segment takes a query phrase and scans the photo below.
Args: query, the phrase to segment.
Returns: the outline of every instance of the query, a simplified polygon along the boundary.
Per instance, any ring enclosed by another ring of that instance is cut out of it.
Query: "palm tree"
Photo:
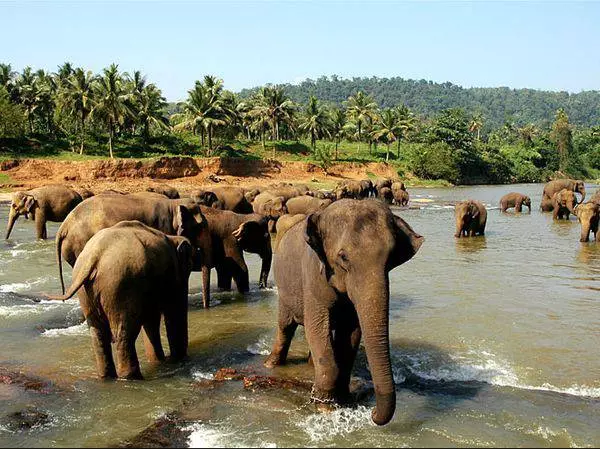
[[[55,75],[59,87],[67,87],[69,78],[73,75],[74,71],[72,64],[70,62],[66,62],[59,66],[57,71]]]
[[[477,141],[480,141],[480,131],[483,126],[483,115],[480,113],[476,113],[472,118],[469,124],[469,131],[473,133],[477,132],[476,133],[477,135],[476,137]]]
[[[330,113],[331,117],[330,122],[331,126],[330,131],[330,135],[334,138],[335,144],[335,160],[339,159],[338,158],[338,147],[339,143],[344,135],[345,131],[346,119],[346,115],[344,111],[338,108],[334,108]]]
[[[539,130],[534,124],[530,123],[530,124],[524,126],[516,129],[523,142],[524,146],[529,148],[533,146],[533,139],[539,134]]]
[[[13,71],[10,64],[6,64],[0,63],[0,86],[5,88],[8,93],[11,94],[15,86],[14,84],[16,75],[16,72]]]
[[[311,138],[311,146],[314,152],[316,149],[316,140],[330,134],[329,131],[329,118],[327,112],[320,106],[316,97],[311,96],[308,104],[301,118],[300,119],[299,128],[309,134]]]
[[[123,123],[126,117],[132,114],[127,104],[130,97],[125,88],[125,84],[118,70],[118,65],[113,63],[107,68],[103,70],[103,74],[95,84],[95,105],[92,111],[92,115],[100,120],[108,128],[109,136],[109,153],[111,158],[114,158],[113,151],[113,140],[117,126]]]
[[[252,120],[252,128],[260,133],[262,147],[265,151],[265,132],[269,119],[269,111],[268,106],[264,100],[264,96],[260,94],[254,97],[251,101],[251,107],[247,113],[248,117]],[[275,145],[273,145],[273,157],[275,157]]]
[[[95,78],[91,71],[86,72],[81,68],[77,68],[67,79],[64,86],[60,92],[60,103],[66,109],[68,114],[77,118],[78,126],[80,134],[80,149],[79,154],[83,154],[86,131],[86,122],[94,104],[94,88]]]
[[[39,98],[39,87],[35,75],[32,70],[31,67],[27,66],[17,80],[16,88],[19,102],[23,105],[29,125],[30,134],[33,134],[33,126],[34,114],[39,106],[38,102]]]
[[[36,73],[36,78],[39,90],[38,93],[38,109],[41,116],[45,118],[47,131],[52,136],[54,133],[53,117],[55,108],[55,101],[57,89],[55,80],[51,75],[40,69]]]
[[[410,132],[415,129],[416,123],[416,119],[414,115],[407,106],[403,105],[396,107],[395,111],[396,121],[396,125],[398,129],[397,137],[397,159],[401,158],[400,157],[400,144],[401,140],[405,139]]]
[[[346,103],[346,110],[349,120],[352,120],[356,125],[358,137],[358,145],[357,152],[360,152],[360,144],[362,137],[362,131],[366,124],[372,121],[377,109],[377,105],[370,96],[366,95],[360,90],[355,96],[350,96]]]
[[[387,149],[386,154],[386,162],[389,161],[390,147],[391,143],[398,140],[398,133],[402,132],[400,127],[398,125],[397,117],[393,110],[388,108],[382,111],[378,117],[371,135],[375,141],[380,141],[386,144]]]
[[[166,99],[162,96],[161,92],[153,83],[142,88],[142,91],[138,101],[137,108],[138,106],[137,115],[138,119],[142,125],[143,129],[143,135],[144,145],[147,146],[149,138],[150,127],[155,126],[161,129],[169,129],[168,120],[164,114],[164,110],[167,104]]]
[[[282,87],[278,87],[268,86],[261,88],[260,95],[262,98],[267,109],[268,118],[271,126],[272,136],[272,140],[279,141],[279,127],[280,123],[291,123],[296,108],[295,105],[286,95]]]

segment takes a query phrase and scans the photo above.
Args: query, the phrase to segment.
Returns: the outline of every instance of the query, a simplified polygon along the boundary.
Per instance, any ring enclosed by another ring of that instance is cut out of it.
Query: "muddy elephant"
[[[507,209],[515,207],[515,212],[522,212],[522,206],[526,205],[531,213],[531,199],[527,196],[523,194],[516,192],[512,192],[503,196],[500,201],[500,208],[502,212],[506,212]]]
[[[473,237],[477,235],[484,235],[487,219],[487,211],[483,203],[475,200],[468,200],[460,202],[455,205],[455,213],[456,231],[454,236],[458,238],[462,236],[468,236]]]
[[[249,291],[249,276],[248,269],[243,256],[244,251],[257,254],[261,257],[262,261],[259,283],[259,288],[266,288],[272,260],[272,253],[271,240],[268,228],[268,218],[257,214],[238,214],[233,212],[209,208],[201,206],[202,212],[206,218],[211,237],[212,251],[211,258],[212,266],[217,270],[218,287],[224,290],[230,290],[233,279],[235,282],[238,290],[241,294]],[[204,301],[204,308],[210,307],[209,301]]]
[[[188,282],[193,260],[193,247],[185,237],[168,236],[137,221],[123,221],[111,227],[103,229],[91,238],[79,256],[74,266],[72,284],[64,295],[50,298],[64,301],[77,293],[82,310],[90,329],[99,378],[142,379],[135,343],[142,327],[145,332],[146,351],[149,360],[164,360],[165,356],[161,343],[160,330],[161,315],[164,317],[171,358],[176,361],[187,357],[188,339]],[[112,354],[111,342],[116,344],[116,370]]]
[[[389,341],[389,271],[412,258],[421,246],[424,238],[415,233],[407,223],[392,214],[388,206],[378,201],[340,200],[323,210],[309,216],[305,220],[289,229],[282,239],[275,257],[274,272],[279,294],[279,315],[277,333],[272,352],[265,363],[268,368],[285,363],[292,338],[298,325],[304,326],[315,369],[313,400],[326,403],[347,400],[351,373],[362,334],[375,390],[376,406],[372,414],[373,421],[380,426],[392,420],[396,406],[395,387],[392,372]]]
[[[106,194],[92,197],[78,205],[61,225],[56,236],[56,248],[61,284],[64,292],[62,259],[73,267],[88,241],[99,231],[112,226],[122,221],[137,220],[168,235],[177,235],[186,237],[198,251],[198,259],[194,268],[203,272],[202,288],[203,298],[207,303],[210,299],[210,269],[212,262],[211,234],[208,230],[208,224],[198,204],[189,199],[169,199],[159,194],[148,192],[139,192],[135,194],[125,195]]]
[[[600,237],[598,234],[598,226],[600,218],[600,205],[594,202],[590,201],[579,205],[575,208],[574,213],[576,215],[581,226],[581,231],[580,242],[588,242],[590,233],[593,232],[596,241],[600,241]]]
[[[167,185],[157,185],[155,186],[147,187],[146,191],[161,194],[168,198],[173,199],[179,199],[180,195],[177,189]]]
[[[552,199],[553,211],[553,219],[562,219],[564,216],[567,221],[570,216],[570,214],[574,213],[575,208],[577,205],[577,199],[573,191],[565,189],[562,190],[554,194]]]
[[[394,202],[394,195],[390,187],[383,187],[378,190],[377,197],[378,199],[387,204],[390,205]]]
[[[300,214],[292,215],[286,214],[279,218],[276,224],[276,236],[273,243],[273,250],[277,251],[280,242],[283,237],[288,230],[295,225],[307,217],[305,214]]]
[[[407,206],[409,202],[409,195],[403,182],[397,181],[392,183],[391,189],[393,194],[393,204],[400,206]]]
[[[345,199],[360,199],[367,198],[371,193],[371,191],[366,183],[360,181],[348,180],[342,182],[338,184],[334,191],[335,196],[336,200]]]
[[[585,199],[586,194],[584,181],[580,180],[564,179],[560,179],[551,181],[545,184],[542,197],[541,210],[547,212],[552,211],[554,195],[563,189],[566,189],[571,191],[580,193],[582,196],[580,203],[581,205]]]
[[[286,202],[286,206],[288,213],[292,215],[299,214],[310,214],[316,212],[329,206],[333,202],[330,200],[321,200],[307,195],[303,195],[303,196],[292,198]]]
[[[82,198],[79,193],[65,186],[56,184],[58,185],[49,185],[25,191],[18,191],[13,194],[8,220],[7,229],[5,239],[9,239],[11,233],[15,223],[20,215],[24,215],[27,220],[29,216],[35,221],[37,238],[42,239],[47,239],[47,232],[46,221],[62,222],[67,216],[78,204],[82,202]]]
[[[222,209],[244,214],[253,212],[252,206],[245,196],[245,191],[243,188],[234,186],[218,186],[199,190],[193,193],[192,197],[201,195],[204,191],[212,192],[217,197]]]

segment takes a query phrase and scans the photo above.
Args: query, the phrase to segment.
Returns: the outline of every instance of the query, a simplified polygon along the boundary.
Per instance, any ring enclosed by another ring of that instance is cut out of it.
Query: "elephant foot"
[[[142,380],[144,379],[139,368],[137,369],[132,371],[124,374],[120,376],[121,379],[128,380]]]
[[[336,395],[334,391],[328,391],[322,390],[314,386],[313,387],[311,393],[311,402],[318,404],[325,404],[334,405],[338,402]]]
[[[280,366],[284,364],[284,361],[277,355],[271,354],[265,361],[263,364],[266,368],[273,368],[277,366]]]

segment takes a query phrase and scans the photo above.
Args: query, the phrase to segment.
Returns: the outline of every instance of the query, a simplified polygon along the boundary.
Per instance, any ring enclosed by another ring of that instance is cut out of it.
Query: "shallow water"
[[[109,446],[134,436],[161,415],[180,408],[195,418],[188,443],[193,446],[446,446],[587,446],[600,444],[600,300],[600,244],[579,242],[579,226],[575,219],[559,223],[538,211],[542,185],[519,185],[410,190],[411,199],[422,200],[421,209],[396,211],[427,239],[415,259],[391,272],[391,326],[392,354],[398,395],[396,416],[389,425],[378,429],[369,420],[373,399],[327,414],[316,413],[305,392],[274,390],[249,392],[236,381],[206,392],[190,386],[222,366],[245,367],[267,374],[261,364],[271,345],[277,313],[276,289],[254,290],[245,298],[229,293],[216,294],[215,308],[201,310],[200,274],[192,274],[190,309],[190,361],[180,365],[150,366],[142,360],[143,382],[98,382],[96,378],[87,327],[81,324],[77,300],[64,303],[34,302],[42,293],[59,291],[53,241],[35,242],[33,222],[18,221],[11,241],[0,241],[0,326],[2,346],[0,365],[51,379],[63,392],[40,394],[0,383],[0,417],[32,405],[49,414],[50,423],[14,434],[0,425],[0,446]],[[490,208],[485,238],[455,239],[452,202],[468,198],[483,200]],[[311,379],[311,369],[305,362],[307,348],[301,330],[293,341],[290,365],[272,370],[277,375]],[[529,194],[534,202],[532,214],[502,214],[496,207],[501,196],[510,190]],[[247,254],[253,286],[258,282],[260,259]],[[368,379],[365,356],[361,353],[354,373],[360,378]],[[6,223],[7,206],[1,205],[0,223]],[[48,232],[52,238],[58,226],[51,225]],[[68,283],[71,270],[65,266]],[[589,197],[596,186],[588,186]]]

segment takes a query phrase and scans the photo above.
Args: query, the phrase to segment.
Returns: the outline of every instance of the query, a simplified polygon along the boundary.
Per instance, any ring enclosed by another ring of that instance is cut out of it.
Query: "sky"
[[[26,66],[54,71],[65,61],[98,72],[115,61],[123,71],[140,70],[161,89],[169,101],[183,100],[196,80],[209,73],[222,78],[226,88],[234,91],[267,83],[298,82],[303,79],[335,74],[346,79],[357,76],[398,77],[456,83],[465,87],[509,87],[567,91],[600,90],[600,2],[424,2],[361,1],[345,2],[256,1],[186,2],[59,2],[55,1],[7,2],[0,1],[0,62],[9,63],[19,72]]]

